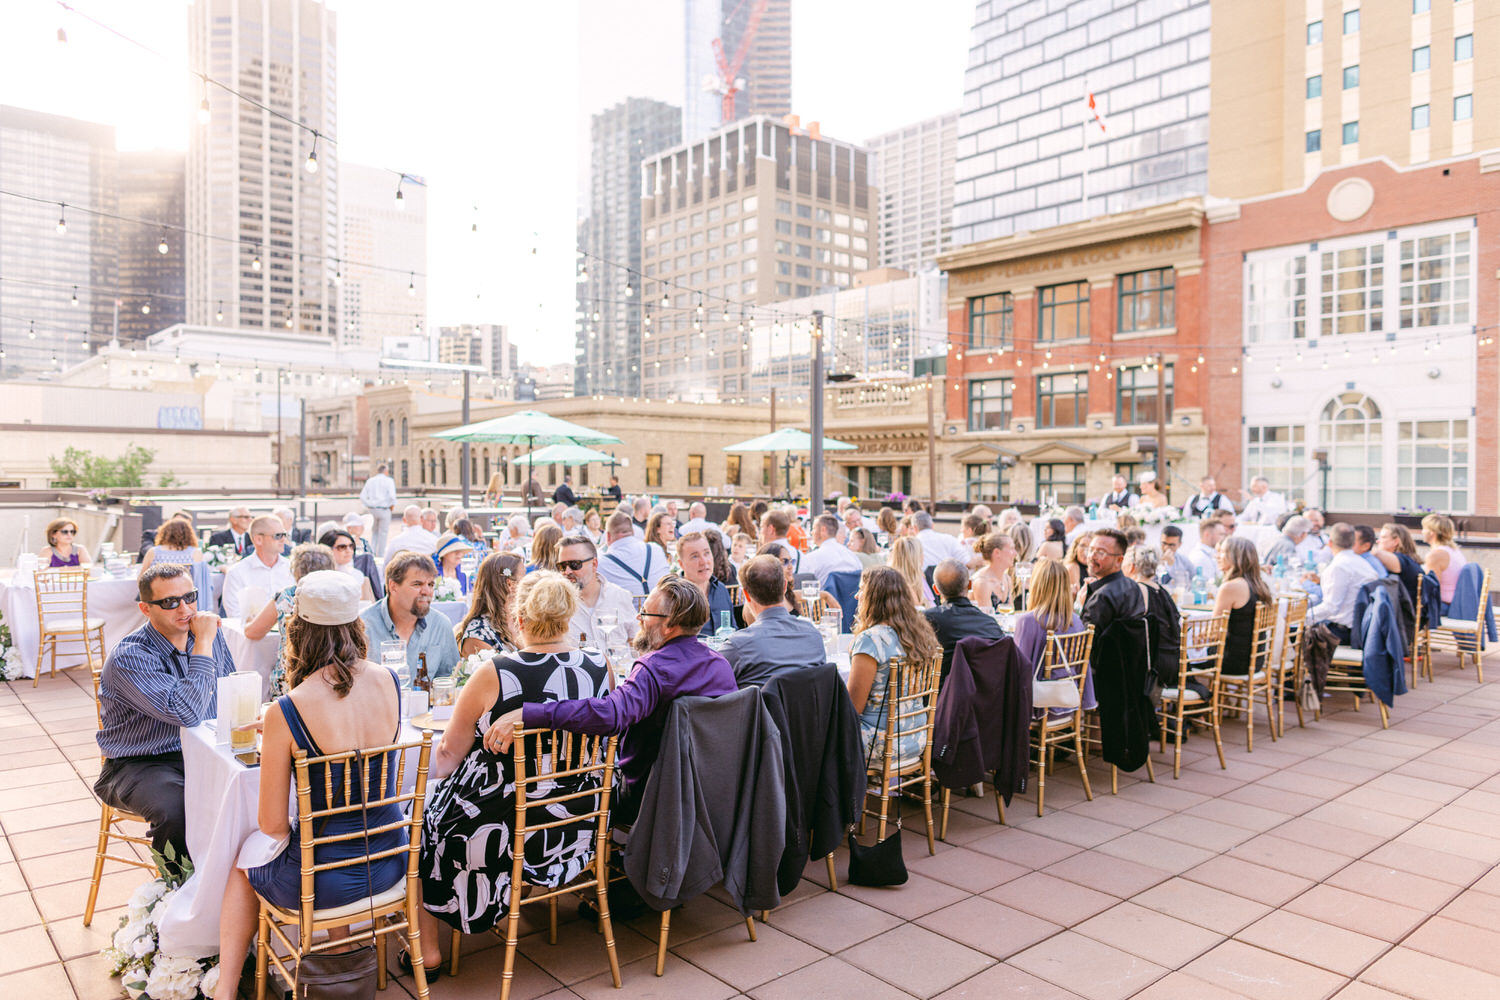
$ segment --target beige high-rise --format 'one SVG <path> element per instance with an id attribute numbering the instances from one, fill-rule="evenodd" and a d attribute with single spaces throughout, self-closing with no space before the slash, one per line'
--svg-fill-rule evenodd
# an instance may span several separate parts
<path id="1" fill-rule="evenodd" d="M 1270 0 L 1256 3 L 1216 3 L 1213 8 L 1209 189 L 1213 195 L 1238 198 L 1300 188 L 1327 166 L 1383 157 L 1402 167 L 1463 156 L 1500 145 L 1500 6 L 1483 0 L 1388 0 L 1361 4 L 1355 0 Z"/>

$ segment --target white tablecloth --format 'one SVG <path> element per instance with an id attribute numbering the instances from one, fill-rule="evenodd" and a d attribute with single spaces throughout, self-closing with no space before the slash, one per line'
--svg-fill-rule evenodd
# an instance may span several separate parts
<path id="1" fill-rule="evenodd" d="M 279 636 L 274 631 L 258 640 L 251 640 L 245 634 L 243 620 L 238 618 L 224 618 L 221 623 L 221 628 L 236 669 L 242 671 L 253 671 L 259 674 L 262 680 L 261 701 L 266 700 L 271 672 L 276 665 L 279 646 Z"/>
<path id="2" fill-rule="evenodd" d="M 1249 538 L 1256 543 L 1258 553 L 1263 557 L 1280 533 L 1271 525 L 1260 525 L 1238 524 L 1235 529 L 1235 535 Z M 1181 549 L 1185 551 L 1195 550 L 1199 543 L 1198 523 L 1194 521 L 1176 524 L 1182 533 Z M 1039 547 L 1045 536 L 1046 518 L 1037 517 L 1028 524 L 1035 545 Z M 1159 547 L 1162 531 L 1165 526 L 1161 524 L 1144 525 L 1149 545 Z M 1091 520 L 1084 523 L 1084 530 L 1093 531 L 1113 524 L 1102 520 Z"/>
<path id="3" fill-rule="evenodd" d="M 470 604 L 465 600 L 449 601 L 433 602 L 431 610 L 442 613 L 450 622 L 452 626 L 456 627 L 467 613 Z"/>
<path id="4" fill-rule="evenodd" d="M 195 872 L 170 901 L 159 927 L 160 949 L 166 954 L 200 957 L 218 953 L 220 915 L 225 888 L 244 841 L 256 831 L 261 769 L 244 765 L 234 757 L 228 745 L 215 745 L 215 724 L 211 722 L 181 730 L 185 775 L 186 837 Z M 404 786 L 410 789 L 416 778 L 416 755 L 408 755 Z M 420 740 L 420 732 L 403 723 L 401 741 Z M 288 815 L 295 815 L 294 787 L 288 801 Z"/>

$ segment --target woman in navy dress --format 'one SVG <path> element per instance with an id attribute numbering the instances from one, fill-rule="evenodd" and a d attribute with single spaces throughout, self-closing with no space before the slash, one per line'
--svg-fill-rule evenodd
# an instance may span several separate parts
<path id="1" fill-rule="evenodd" d="M 242 960 L 256 931 L 260 895 L 278 907 L 294 909 L 300 904 L 300 836 L 287 812 L 293 781 L 293 751 L 300 749 L 317 756 L 391 744 L 399 737 L 399 685 L 393 672 L 368 661 L 366 632 L 359 617 L 360 591 L 358 580 L 334 569 L 304 575 L 297 588 L 294 614 L 286 621 L 286 651 L 290 692 L 271 705 L 263 721 L 258 819 L 259 832 L 286 845 L 269 863 L 247 870 L 232 868 L 224 898 L 220 934 L 221 978 L 216 994 L 235 997 Z M 407 862 L 404 854 L 395 854 L 371 866 L 355 865 L 319 873 L 314 882 L 315 906 L 320 909 L 345 905 L 387 890 L 404 877 Z M 331 817 L 318 830 L 320 836 L 363 830 L 367 819 L 372 829 L 401 820 L 400 806 L 390 804 Z M 337 802 L 325 802 L 323 768 L 310 769 L 314 810 L 342 804 L 343 765 L 337 765 L 331 778 Z M 320 848 L 315 860 L 320 863 L 367 854 L 366 838 L 356 837 Z M 408 842 L 404 826 L 369 838 L 368 852 L 379 852 Z M 382 797 L 393 795 L 401 770 L 392 762 Z M 382 758 L 370 760 L 367 780 L 378 783 Z M 347 928 L 330 930 L 331 937 L 347 936 Z"/>

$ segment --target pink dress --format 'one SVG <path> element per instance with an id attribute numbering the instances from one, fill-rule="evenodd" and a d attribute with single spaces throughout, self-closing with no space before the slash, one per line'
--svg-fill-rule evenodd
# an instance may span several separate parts
<path id="1" fill-rule="evenodd" d="M 1450 546 L 1433 546 L 1433 551 L 1445 551 L 1448 555 L 1448 566 L 1439 574 L 1440 594 L 1442 602 L 1446 605 L 1453 600 L 1454 593 L 1461 569 L 1467 562 L 1467 558 L 1454 547 Z"/>

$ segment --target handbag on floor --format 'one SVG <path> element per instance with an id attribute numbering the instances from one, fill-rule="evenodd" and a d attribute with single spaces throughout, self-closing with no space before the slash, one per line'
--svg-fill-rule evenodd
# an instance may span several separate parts
<path id="1" fill-rule="evenodd" d="M 860 845 L 852 829 L 848 835 L 850 856 L 847 881 L 852 884 L 870 887 L 899 886 L 909 880 L 901 845 L 901 809 L 898 795 L 896 805 L 895 828 L 883 839 L 870 846 Z M 891 672 L 888 671 L 884 699 L 875 734 L 867 746 L 865 757 L 865 772 L 868 777 L 871 756 L 884 731 L 881 725 L 884 716 L 890 709 L 890 688 Z"/>

